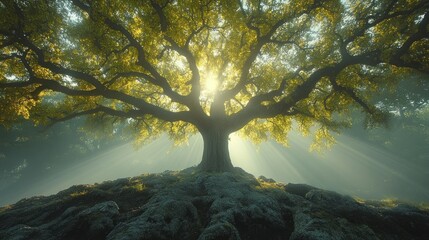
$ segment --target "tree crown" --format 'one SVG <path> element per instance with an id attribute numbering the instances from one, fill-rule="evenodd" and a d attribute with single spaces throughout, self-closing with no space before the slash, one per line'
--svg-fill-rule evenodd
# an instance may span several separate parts
<path id="1" fill-rule="evenodd" d="M 21 117 L 31 118 L 37 123 L 49 123 L 86 115 L 96 124 L 105 123 L 110 127 L 121 121 L 127 123 L 142 141 L 166 131 L 178 142 L 190 135 L 216 125 L 229 133 L 240 130 L 248 137 L 256 141 L 271 137 L 281 143 L 286 143 L 286 135 L 295 119 L 301 131 L 307 132 L 314 123 L 320 123 L 315 140 L 330 140 L 328 130 L 344 126 L 344 122 L 336 122 L 337 115 L 346 113 L 351 105 L 359 105 L 374 121 L 383 121 L 384 115 L 368 100 L 394 76 L 408 74 L 414 70 L 427 75 L 429 69 L 428 26 L 429 18 L 428 1 L 389 0 L 355 1 L 350 0 L 304 1 L 239 0 L 235 1 L 154 0 L 146 1 L 88 1 L 84 0 L 56 1 L 27 1 L 0 1 L 0 12 L 0 102 L 1 110 L 0 123 L 7 124 Z"/>

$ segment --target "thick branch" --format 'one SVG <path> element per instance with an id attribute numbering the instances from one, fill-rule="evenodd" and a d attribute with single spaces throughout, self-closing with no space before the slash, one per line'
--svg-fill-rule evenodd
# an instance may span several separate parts
<path id="1" fill-rule="evenodd" d="M 240 71 L 240 78 L 238 83 L 231 89 L 221 92 L 219 97 L 219 101 L 226 101 L 233 98 L 237 94 L 241 91 L 248 82 L 251 67 L 254 62 L 259 54 L 262 48 L 267 44 L 273 42 L 272 36 L 274 35 L 279 28 L 287 22 L 291 21 L 295 18 L 311 11 L 315 9 L 318 5 L 317 0 L 312 6 L 299 13 L 289 16 L 287 16 L 277 21 L 269 30 L 266 34 L 262 36 L 258 36 L 256 44 L 252 47 L 249 55 L 246 59 Z"/>
<path id="2" fill-rule="evenodd" d="M 172 101 L 180 103 L 189 106 L 189 101 L 183 96 L 173 91 L 167 80 L 159 73 L 156 69 L 146 58 L 144 49 L 142 45 L 138 41 L 126 28 L 107 17 L 103 16 L 103 22 L 111 29 L 120 32 L 130 43 L 130 45 L 136 49 L 138 53 L 138 64 L 149 72 L 153 77 L 152 83 L 162 88 L 165 94 L 172 99 Z M 96 18 L 91 11 L 91 7 L 85 4 L 79 0 L 73 0 L 73 3 L 82 10 L 89 14 L 92 18 Z"/>
<path id="3" fill-rule="evenodd" d="M 245 108 L 238 112 L 230 116 L 231 122 L 231 128 L 236 131 L 240 129 L 253 119 L 258 118 L 271 118 L 280 115 L 289 115 L 294 114 L 294 106 L 300 101 L 307 98 L 311 92 L 315 89 L 316 85 L 322 78 L 326 77 L 335 76 L 345 68 L 352 65 L 358 64 L 371 65 L 375 65 L 378 63 L 372 54 L 365 54 L 363 55 L 351 57 L 340 62 L 332 66 L 325 67 L 318 70 L 311 74 L 305 82 L 298 86 L 289 94 L 280 101 L 276 103 L 267 106 L 261 105 L 261 101 L 251 100 L 249 102 L 254 102 L 251 104 L 247 104 Z M 258 99 L 262 97 L 257 96 L 252 99 Z"/>
<path id="4" fill-rule="evenodd" d="M 66 121 L 82 116 L 90 115 L 100 113 L 104 113 L 111 116 L 123 118 L 130 118 L 137 119 L 143 117 L 147 114 L 143 111 L 139 110 L 133 110 L 123 111 L 114 109 L 100 105 L 97 106 L 97 107 L 90 109 L 77 112 L 74 112 L 66 114 L 66 116 L 59 118 L 50 118 L 51 122 L 51 124 L 47 126 L 49 127 L 57 123 Z"/>
<path id="5" fill-rule="evenodd" d="M 57 81 L 38 77 L 34 75 L 32 68 L 25 58 L 25 53 L 24 56 L 19 57 L 24 66 L 29 74 L 29 80 L 22 82 L 12 82 L 0 83 L 0 88 L 10 88 L 25 87 L 33 85 L 39 86 L 33 93 L 33 95 L 37 95 L 45 90 L 50 90 L 63 93 L 70 96 L 101 96 L 110 99 L 118 100 L 131 105 L 147 114 L 149 114 L 166 121 L 178 121 L 180 120 L 192 123 L 195 122 L 189 112 L 172 112 L 170 111 L 146 102 L 142 99 L 134 97 L 118 91 L 109 89 L 102 85 L 101 87 L 90 90 L 78 90 L 69 88 L 62 85 Z M 82 76 L 86 76 L 83 72 Z M 72 71 L 78 73 L 77 71 Z"/>
<path id="6" fill-rule="evenodd" d="M 1 83 L 0 88 L 23 87 L 34 85 L 38 87 L 32 94 L 37 95 L 46 90 L 50 90 L 63 93 L 72 96 L 100 96 L 109 99 L 117 100 L 131 105 L 139 111 L 141 115 L 149 114 L 166 121 L 178 121 L 180 120 L 192 123 L 195 121 L 189 112 L 174 112 L 147 102 L 144 100 L 124 93 L 116 90 L 108 89 L 109 83 L 113 83 L 121 74 L 118 75 L 105 85 L 92 75 L 81 71 L 70 69 L 60 65 L 55 64 L 45 59 L 45 51 L 34 44 L 22 30 L 23 26 L 18 26 L 14 33 L 17 42 L 31 50 L 31 52 L 35 54 L 38 65 L 49 70 L 54 73 L 79 79 L 91 84 L 94 88 L 90 90 L 82 90 L 74 89 L 61 85 L 58 81 L 54 80 L 41 78 L 35 75 L 31 65 L 26 59 L 26 53 L 20 58 L 29 75 L 29 80 L 25 82 L 15 82 Z M 122 76 L 137 75 L 144 78 L 154 84 L 163 88 L 165 94 L 173 100 L 182 104 L 187 104 L 186 98 L 172 91 L 171 87 L 168 85 L 167 80 L 160 75 L 145 58 L 143 47 L 139 43 L 124 27 L 114 22 L 108 18 L 102 18 L 103 22 L 110 28 L 123 34 L 129 41 L 131 46 L 135 47 L 138 50 L 139 64 L 149 71 L 153 77 L 143 74 L 137 74 L 136 72 L 128 73 L 123 73 Z M 88 5 L 78 0 L 73 0 L 73 3 L 83 11 L 87 12 L 92 18 L 96 18 Z"/>
<path id="7" fill-rule="evenodd" d="M 262 102 L 267 101 L 274 101 L 274 98 L 279 96 L 283 95 L 283 91 L 284 91 L 287 84 L 287 78 L 283 79 L 279 87 L 278 88 L 267 93 L 258 95 L 254 97 L 249 100 L 248 105 L 260 105 Z"/>
<path id="8" fill-rule="evenodd" d="M 170 48 L 186 58 L 187 62 L 192 74 L 190 81 L 192 87 L 191 89 L 191 93 L 189 96 L 191 101 L 187 106 L 201 113 L 204 113 L 199 104 L 199 99 L 201 91 L 200 77 L 200 73 L 198 68 L 196 59 L 193 53 L 189 49 L 189 44 L 193 36 L 197 34 L 205 28 L 204 24 L 199 28 L 195 31 L 193 31 L 187 39 L 184 46 L 180 46 L 174 39 L 167 35 L 166 36 L 167 32 L 169 23 L 167 18 L 163 10 L 165 6 L 161 6 L 157 3 L 155 1 L 151 0 L 151 5 L 155 10 L 158 16 L 160 22 L 161 30 L 164 34 L 164 39 L 171 45 Z"/>
<path id="9" fill-rule="evenodd" d="M 363 35 L 369 29 L 384 21 L 395 18 L 395 17 L 406 16 L 414 13 L 415 12 L 428 7 L 428 2 L 424 1 L 422 1 L 414 7 L 410 9 L 390 13 L 390 11 L 393 7 L 397 1 L 392 1 L 387 8 L 388 9 L 381 9 L 380 16 L 377 17 L 373 16 L 368 16 L 368 17 L 364 19 L 366 21 L 364 25 L 359 29 L 356 30 L 353 35 L 349 36 L 345 41 L 344 44 L 347 45 L 353 41 L 357 38 Z M 371 19 L 373 21 L 368 21 Z"/>
<path id="10" fill-rule="evenodd" d="M 66 68 L 45 60 L 45 52 L 39 48 L 32 42 L 26 37 L 22 33 L 18 41 L 18 42 L 32 50 L 37 56 L 37 62 L 40 66 L 48 69 L 54 73 L 59 74 L 67 75 L 75 78 L 80 79 L 90 84 L 99 89 L 103 89 L 104 87 L 100 81 L 99 81 L 93 76 L 89 74 L 82 72 Z"/>
<path id="11" fill-rule="evenodd" d="M 427 28 L 429 24 L 429 13 L 425 13 L 423 20 L 419 23 L 418 31 L 410 36 L 402 45 L 391 58 L 389 63 L 390 63 L 396 66 L 403 67 L 408 67 L 412 68 L 428 73 L 429 71 L 428 69 L 423 69 L 423 65 L 422 63 L 417 61 L 405 62 L 402 58 L 409 50 L 414 43 L 420 40 L 429 38 L 429 33 L 427 29 Z"/>
<path id="12" fill-rule="evenodd" d="M 329 79 L 335 91 L 341 92 L 349 96 L 364 109 L 367 113 L 372 114 L 376 113 L 374 112 L 375 109 L 371 107 L 362 99 L 355 93 L 354 89 L 349 88 L 344 86 L 339 85 L 335 80 L 334 76 L 330 76 Z"/>
<path id="13" fill-rule="evenodd" d="M 151 76 L 141 72 L 131 71 L 127 71 L 129 72 L 122 72 L 118 73 L 114 76 L 108 81 L 105 84 L 107 87 L 112 85 L 118 80 L 121 78 L 137 77 L 138 78 L 144 79 L 153 84 L 156 80 Z"/>
<path id="14" fill-rule="evenodd" d="M 192 53 L 188 48 L 179 46 L 173 39 L 165 35 L 165 39 L 171 44 L 171 49 L 175 50 L 176 52 L 185 57 L 188 63 L 190 69 L 192 73 L 191 80 L 190 80 L 192 87 L 191 91 L 191 95 L 193 99 L 199 101 L 200 93 L 201 92 L 200 75 L 198 67 L 196 61 L 195 57 Z"/>

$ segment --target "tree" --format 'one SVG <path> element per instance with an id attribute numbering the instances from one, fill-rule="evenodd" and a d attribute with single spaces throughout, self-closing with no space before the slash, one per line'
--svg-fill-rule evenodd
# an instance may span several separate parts
<path id="1" fill-rule="evenodd" d="M 121 121 L 129 125 L 138 139 L 147 140 L 165 131 L 178 142 L 200 131 L 204 142 L 203 156 L 199 168 L 210 171 L 227 171 L 232 169 L 228 148 L 228 135 L 237 131 L 256 141 L 271 138 L 286 145 L 286 136 L 294 120 L 302 131 L 307 131 L 312 125 L 317 125 L 316 142 L 330 142 L 329 131 L 337 129 L 346 123 L 335 121 L 337 115 L 347 114 L 350 105 L 357 105 L 375 121 L 383 121 L 384 114 L 368 100 L 382 86 L 389 82 L 389 76 L 417 72 L 427 74 L 429 69 L 429 12 L 429 2 L 422 0 L 374 0 L 370 1 L 336 0 L 318 1 L 228 0 L 182 0 L 119 1 L 55 0 L 1 1 L 0 39 L 1 59 L 0 71 L 1 123 L 9 124 L 19 118 L 31 118 L 37 124 L 47 124 L 85 115 L 94 123 L 106 123 L 103 128 L 113 126 Z"/>
<path id="2" fill-rule="evenodd" d="M 397 115 L 404 121 L 407 117 L 418 114 L 420 112 L 429 104 L 429 81 L 427 80 L 427 76 L 418 76 L 408 77 L 405 79 L 397 79 L 397 83 L 393 86 L 389 86 L 380 89 L 378 94 L 374 97 L 372 101 L 381 108 L 388 112 Z"/>
<path id="3" fill-rule="evenodd" d="M 17 197 L 24 196 L 29 189 L 32 189 L 55 175 L 71 167 L 80 164 L 93 157 L 98 156 L 103 152 L 123 143 L 118 136 L 109 141 L 104 141 L 107 139 L 94 139 L 87 135 L 81 128 L 84 123 L 84 119 L 74 119 L 66 122 L 61 122 L 47 129 L 43 126 L 34 127 L 31 122 L 23 121 L 14 124 L 7 129 L 0 125 L 0 194 L 2 197 L 0 200 L 0 205 L 15 201 Z"/>
<path id="4" fill-rule="evenodd" d="M 352 137 L 368 142 L 372 145 L 380 148 L 399 158 L 403 159 L 406 164 L 417 164 L 421 167 L 427 165 L 427 160 L 429 156 L 429 150 L 427 147 L 429 143 L 429 81 L 421 76 L 418 75 L 404 79 L 400 78 L 395 80 L 396 85 L 390 86 L 380 87 L 377 94 L 370 100 L 379 108 L 391 114 L 387 123 L 388 129 L 383 126 L 365 126 L 365 120 L 359 115 L 358 111 L 354 112 L 352 127 L 344 132 Z"/>

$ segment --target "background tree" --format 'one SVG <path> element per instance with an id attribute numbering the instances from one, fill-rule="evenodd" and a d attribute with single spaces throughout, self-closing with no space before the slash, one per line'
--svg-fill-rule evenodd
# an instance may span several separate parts
<path id="1" fill-rule="evenodd" d="M 372 100 L 378 107 L 399 117 L 401 121 L 406 121 L 407 117 L 420 114 L 428 106 L 429 100 L 429 82 L 426 76 L 415 75 L 413 76 L 408 76 L 404 78 L 392 79 L 395 84 L 393 85 L 388 85 L 379 89 L 378 94 L 374 96 Z"/>
<path id="2" fill-rule="evenodd" d="M 389 120 L 387 124 L 387 129 L 383 126 L 367 126 L 368 123 L 361 117 L 357 111 L 353 114 L 353 126 L 344 132 L 354 138 L 358 138 L 373 145 L 392 153 L 393 156 L 401 157 L 407 164 L 415 164 L 421 167 L 428 167 L 429 151 L 427 147 L 429 143 L 429 81 L 423 76 L 416 75 L 412 77 L 392 79 L 396 84 L 393 85 L 389 84 L 384 87 L 380 87 L 378 92 L 371 100 L 372 103 L 390 114 Z M 363 131 L 363 126 L 368 131 Z"/>
<path id="3" fill-rule="evenodd" d="M 35 183 L 39 183 L 55 172 L 59 172 L 98 154 L 102 151 L 107 151 L 118 144 L 123 143 L 119 137 L 114 138 L 115 141 L 106 141 L 106 139 L 98 139 L 88 136 L 81 128 L 84 123 L 83 119 L 74 119 L 66 122 L 60 123 L 46 130 L 43 126 L 35 127 L 27 121 L 20 121 L 7 129 L 0 125 L 0 192 L 2 196 L 0 204 L 10 201 L 26 191 Z"/>
<path id="4" fill-rule="evenodd" d="M 399 0 L 347 1 L 334 0 L 322 1 L 264 1 L 260 0 L 214 1 L 166 1 L 97 1 L 73 0 L 67 1 L 0 1 L 0 73 L 0 87 L 1 123 L 8 124 L 21 117 L 30 118 L 37 124 L 47 124 L 85 115 L 96 125 L 103 123 L 101 129 L 109 132 L 119 122 L 127 123 L 139 141 L 148 140 L 166 131 L 176 141 L 183 141 L 190 135 L 200 132 L 204 141 L 203 157 L 199 167 L 203 170 L 226 171 L 232 168 L 228 150 L 228 137 L 232 132 L 241 131 L 243 136 L 258 141 L 269 137 L 284 144 L 293 119 L 297 122 L 300 130 L 306 132 L 314 125 L 318 126 L 315 136 L 316 142 L 328 144 L 333 140 L 328 133 L 348 123 L 335 121 L 337 115 L 347 114 L 350 105 L 358 105 L 374 121 L 383 121 L 385 114 L 369 101 L 370 97 L 394 75 L 405 75 L 417 72 L 428 74 L 429 60 L 428 2 Z"/>

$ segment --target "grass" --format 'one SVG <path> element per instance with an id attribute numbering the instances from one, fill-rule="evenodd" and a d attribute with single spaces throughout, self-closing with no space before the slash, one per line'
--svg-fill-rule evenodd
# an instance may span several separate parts
<path id="1" fill-rule="evenodd" d="M 404 205 L 416 208 L 425 211 L 429 211 L 429 202 L 415 202 L 399 200 L 395 198 L 387 198 L 379 200 L 366 200 L 361 198 L 355 197 L 354 199 L 358 202 L 362 204 L 380 208 L 394 208 L 399 206 L 400 205 Z"/>

